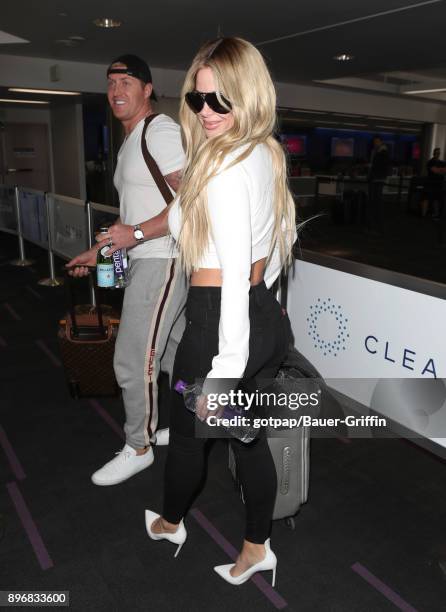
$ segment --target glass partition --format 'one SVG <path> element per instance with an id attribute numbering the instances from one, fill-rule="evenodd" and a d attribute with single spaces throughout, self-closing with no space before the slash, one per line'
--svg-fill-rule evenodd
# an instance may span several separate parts
<path id="1" fill-rule="evenodd" d="M 48 229 L 45 196 L 43 192 L 30 189 L 25 189 L 19 188 L 19 201 L 21 220 L 22 234 L 25 239 L 45 248 L 48 248 Z"/>
<path id="2" fill-rule="evenodd" d="M 17 234 L 18 228 L 15 199 L 15 187 L 12 187 L 4 185 L 0 185 L 0 229 L 7 232 Z"/>
<path id="3" fill-rule="evenodd" d="M 84 201 L 75 199 L 54 194 L 48 194 L 49 199 L 50 219 L 51 243 L 53 252 L 66 259 L 70 259 L 88 248 L 86 214 Z"/>
<path id="4" fill-rule="evenodd" d="M 92 238 L 94 241 L 94 233 L 98 231 L 101 226 L 108 226 L 114 224 L 117 220 L 119 216 L 119 209 L 115 207 L 108 206 L 92 202 L 91 203 L 91 227 L 93 235 Z"/>

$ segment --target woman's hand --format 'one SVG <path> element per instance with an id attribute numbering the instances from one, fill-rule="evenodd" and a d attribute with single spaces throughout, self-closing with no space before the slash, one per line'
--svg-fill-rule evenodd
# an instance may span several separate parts
<path id="1" fill-rule="evenodd" d="M 224 408 L 223 406 L 218 405 L 218 407 L 212 409 L 208 407 L 208 395 L 202 395 L 197 398 L 196 403 L 196 414 L 200 421 L 207 422 L 207 418 L 211 416 L 218 418 L 223 414 Z"/>

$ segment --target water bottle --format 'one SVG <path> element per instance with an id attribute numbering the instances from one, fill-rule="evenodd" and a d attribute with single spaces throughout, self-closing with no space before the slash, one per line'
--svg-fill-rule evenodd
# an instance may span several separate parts
<path id="1" fill-rule="evenodd" d="M 115 286 L 115 276 L 113 259 L 111 255 L 107 254 L 109 250 L 109 245 L 105 245 L 98 250 L 97 255 L 97 281 L 98 287 L 111 288 Z M 105 227 L 100 227 L 100 234 L 107 234 L 109 229 Z"/>
<path id="2" fill-rule="evenodd" d="M 114 288 L 124 288 L 128 286 L 129 282 L 128 267 L 128 263 L 126 249 L 122 248 L 114 252 L 112 256 L 114 269 Z"/>
<path id="3" fill-rule="evenodd" d="M 248 443 L 255 439 L 259 430 L 254 427 L 250 417 L 242 407 L 236 406 L 225 406 L 219 417 L 221 419 L 225 419 L 226 423 L 220 425 L 228 434 L 244 443 Z M 182 395 L 187 409 L 198 417 L 196 410 L 196 405 L 197 401 L 202 395 L 202 388 L 200 384 L 188 384 L 184 381 L 179 379 L 174 386 L 175 391 Z"/>

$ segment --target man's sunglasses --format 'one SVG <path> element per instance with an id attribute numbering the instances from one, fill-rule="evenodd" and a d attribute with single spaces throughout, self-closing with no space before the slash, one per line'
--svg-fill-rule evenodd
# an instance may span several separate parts
<path id="1" fill-rule="evenodd" d="M 197 91 L 194 91 L 186 93 L 185 98 L 187 103 L 193 112 L 197 113 L 201 111 L 206 103 L 210 109 L 219 114 L 226 114 L 230 112 L 232 107 L 231 103 L 223 96 L 219 94 L 220 98 L 226 106 L 221 105 L 216 92 L 210 92 L 206 93 Z"/>

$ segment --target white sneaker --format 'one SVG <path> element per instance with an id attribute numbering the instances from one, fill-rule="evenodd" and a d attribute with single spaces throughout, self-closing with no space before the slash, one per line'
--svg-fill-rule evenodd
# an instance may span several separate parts
<path id="1" fill-rule="evenodd" d="M 169 428 L 164 428 L 157 430 L 155 434 L 155 444 L 158 446 L 165 446 L 169 444 Z"/>
<path id="2" fill-rule="evenodd" d="M 91 478 L 93 483 L 100 486 L 114 485 L 123 482 L 135 474 L 150 466 L 154 460 L 154 455 L 151 446 L 146 453 L 138 456 L 135 449 L 126 444 L 122 450 L 116 453 L 116 457 L 107 463 L 93 474 Z"/>

